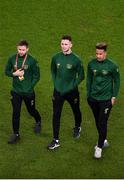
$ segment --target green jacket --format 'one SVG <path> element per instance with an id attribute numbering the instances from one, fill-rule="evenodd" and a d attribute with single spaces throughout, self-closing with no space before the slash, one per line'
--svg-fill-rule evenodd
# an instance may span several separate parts
<path id="1" fill-rule="evenodd" d="M 55 89 L 63 95 L 64 94 L 68 92 L 69 92 L 77 87 L 84 78 L 84 69 L 82 64 L 81 61 L 78 56 L 77 56 L 73 53 L 66 55 L 63 54 L 63 52 L 59 52 L 61 53 L 57 53 L 52 59 L 51 66 L 51 70 L 54 86 Z"/>
<path id="2" fill-rule="evenodd" d="M 17 76 L 13 76 L 13 72 L 15 71 L 16 58 L 16 54 L 9 58 L 9 59 L 5 69 L 5 74 L 8 76 L 13 78 L 13 86 L 12 90 L 21 95 L 29 95 L 33 92 L 34 88 L 34 87 L 39 80 L 40 78 L 40 72 L 37 61 L 30 55 L 28 53 L 26 61 L 24 65 L 24 80 L 20 81 L 18 77 Z M 24 57 L 22 57 L 18 56 L 18 63 L 17 67 L 19 70 L 22 66 L 22 62 L 23 64 Z"/>
<path id="3" fill-rule="evenodd" d="M 87 95 L 89 99 L 90 97 L 97 100 L 108 100 L 112 98 L 112 97 L 116 97 L 119 91 L 120 83 L 120 76 L 118 66 L 111 61 L 112 60 L 106 59 L 104 61 L 100 62 L 96 59 L 94 59 L 89 62 L 87 70 Z"/>

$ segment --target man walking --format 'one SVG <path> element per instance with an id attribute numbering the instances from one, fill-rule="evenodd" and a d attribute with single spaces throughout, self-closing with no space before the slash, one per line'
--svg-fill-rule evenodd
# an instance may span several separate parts
<path id="1" fill-rule="evenodd" d="M 54 149 L 60 146 L 59 139 L 60 119 L 63 105 L 65 100 L 69 103 L 73 111 L 74 115 L 75 122 L 75 126 L 73 130 L 73 134 L 74 138 L 78 138 L 80 136 L 81 126 L 82 116 L 80 110 L 80 100 L 79 95 L 78 86 L 84 78 L 84 69 L 82 64 L 81 61 L 78 56 L 73 53 L 71 49 L 72 47 L 72 41 L 71 36 L 66 35 L 62 37 L 61 42 L 61 47 L 62 51 L 53 56 L 51 64 L 51 71 L 54 85 L 53 100 L 53 141 L 48 145 L 48 149 Z"/>
<path id="2" fill-rule="evenodd" d="M 38 64 L 36 60 L 30 55 L 28 53 L 29 48 L 28 47 L 28 42 L 25 40 L 23 40 L 19 42 L 17 46 L 17 53 L 10 57 L 6 66 L 5 73 L 8 76 L 13 78 L 13 87 L 11 91 L 11 93 L 12 99 L 11 99 L 13 110 L 12 117 L 12 121 L 13 133 L 8 142 L 10 144 L 14 144 L 19 141 L 20 137 L 19 131 L 20 119 L 20 114 L 22 102 L 24 100 L 26 107 L 31 116 L 33 116 L 35 120 L 36 124 L 35 122 L 34 132 L 36 133 L 40 133 L 41 127 L 41 117 L 38 111 L 36 110 L 35 105 L 35 95 L 34 88 L 37 82 L 39 81 L 40 77 L 40 72 Z"/>
<path id="3" fill-rule="evenodd" d="M 94 157 L 97 158 L 101 158 L 102 156 L 102 148 L 103 148 L 109 145 L 107 139 L 107 125 L 110 112 L 113 105 L 115 104 L 117 95 L 118 95 L 120 83 L 120 76 L 118 66 L 109 59 L 107 57 L 107 44 L 105 43 L 97 43 L 96 46 L 96 58 L 91 60 L 88 64 L 87 73 L 87 93 L 88 103 L 92 110 L 95 120 L 96 127 L 98 132 L 98 142 L 96 147 L 95 145 L 95 150 Z"/>

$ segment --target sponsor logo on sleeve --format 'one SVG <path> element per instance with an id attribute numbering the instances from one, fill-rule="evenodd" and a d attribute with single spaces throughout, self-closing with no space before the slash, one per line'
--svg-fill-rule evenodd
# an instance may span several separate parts
<path id="1" fill-rule="evenodd" d="M 57 69 L 61 68 L 60 67 L 60 63 L 57 63 Z"/>

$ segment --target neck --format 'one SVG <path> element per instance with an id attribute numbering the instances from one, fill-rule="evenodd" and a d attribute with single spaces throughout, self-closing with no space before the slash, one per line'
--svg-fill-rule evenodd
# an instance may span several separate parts
<path id="1" fill-rule="evenodd" d="M 105 60 L 106 59 L 100 60 L 97 59 L 98 62 L 104 62 Z"/>
<path id="2" fill-rule="evenodd" d="M 27 54 L 22 55 L 18 54 L 18 57 L 20 57 L 24 58 L 26 55 Z"/>
<path id="3" fill-rule="evenodd" d="M 104 61 L 105 61 L 106 57 L 103 59 L 97 59 L 97 61 L 101 61 L 99 62 Z"/>
<path id="4" fill-rule="evenodd" d="M 63 52 L 63 54 L 67 55 L 72 53 L 72 50 L 71 49 L 67 50 L 69 51 Z"/>

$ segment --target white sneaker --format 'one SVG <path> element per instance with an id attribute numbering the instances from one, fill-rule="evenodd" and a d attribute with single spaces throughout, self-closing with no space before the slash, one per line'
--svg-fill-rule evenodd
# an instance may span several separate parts
<path id="1" fill-rule="evenodd" d="M 95 150 L 94 157 L 97 158 L 97 159 L 102 157 L 102 149 L 98 147 L 96 147 Z"/>

